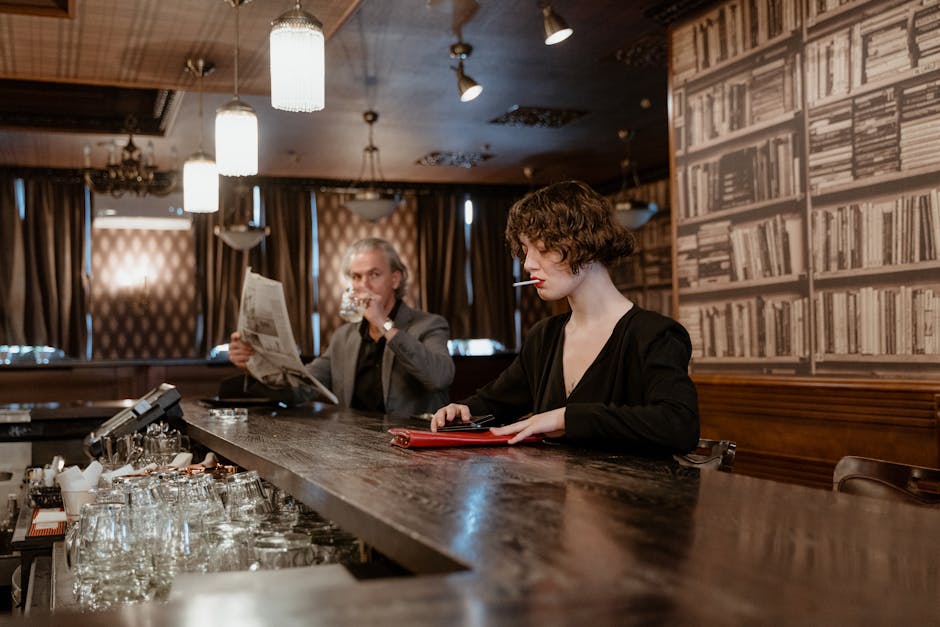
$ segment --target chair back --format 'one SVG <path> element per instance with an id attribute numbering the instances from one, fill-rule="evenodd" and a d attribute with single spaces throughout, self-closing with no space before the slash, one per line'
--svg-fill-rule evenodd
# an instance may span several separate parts
<path id="1" fill-rule="evenodd" d="M 885 499 L 921 505 L 940 507 L 940 469 L 922 467 L 876 459 L 854 456 L 845 456 L 837 463 L 833 476 L 833 490 L 839 492 Z"/>
<path id="2" fill-rule="evenodd" d="M 715 469 L 727 472 L 732 472 L 736 450 L 736 442 L 728 440 L 700 439 L 695 450 L 684 455 L 674 455 L 674 459 L 682 466 Z"/>

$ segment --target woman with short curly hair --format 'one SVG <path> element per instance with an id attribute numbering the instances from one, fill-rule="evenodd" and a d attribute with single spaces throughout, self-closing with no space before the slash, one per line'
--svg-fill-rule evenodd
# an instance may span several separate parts
<path id="1" fill-rule="evenodd" d="M 656 456 L 688 452 L 696 447 L 700 433 L 696 391 L 687 371 L 692 347 L 687 331 L 672 319 L 641 308 L 621 294 L 612 281 L 608 267 L 634 251 L 634 235 L 615 221 L 609 202 L 584 183 L 567 180 L 528 194 L 511 208 L 505 233 L 511 252 L 519 258 L 543 301 L 567 299 L 571 311 L 542 320 L 528 332 L 518 357 L 498 378 L 463 401 L 447 405 L 433 414 L 432 431 L 455 419 L 468 420 L 473 416 L 492 413 L 504 426 L 491 429 L 495 435 L 512 435 L 510 445 L 537 433 L 576 443 Z"/>

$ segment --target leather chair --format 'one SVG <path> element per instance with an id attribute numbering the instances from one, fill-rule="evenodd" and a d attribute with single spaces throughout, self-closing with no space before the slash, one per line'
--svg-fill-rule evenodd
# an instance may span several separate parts
<path id="1" fill-rule="evenodd" d="M 845 456 L 837 463 L 833 476 L 833 490 L 839 492 L 885 499 L 927 506 L 940 507 L 940 469 L 922 467 L 857 456 Z"/>
<path id="2" fill-rule="evenodd" d="M 682 466 L 715 469 L 727 472 L 732 472 L 736 449 L 736 442 L 725 440 L 700 439 L 695 450 L 685 455 L 674 455 L 674 459 Z"/>

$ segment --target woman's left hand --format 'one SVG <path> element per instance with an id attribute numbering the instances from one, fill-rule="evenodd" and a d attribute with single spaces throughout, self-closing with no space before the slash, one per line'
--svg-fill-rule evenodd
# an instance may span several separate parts
<path id="1" fill-rule="evenodd" d="M 550 437 L 559 437 L 565 433 L 565 408 L 559 408 L 546 412 L 533 415 L 523 420 L 501 427 L 490 428 L 490 432 L 496 435 L 505 435 L 516 434 L 513 438 L 509 440 L 507 444 L 515 444 L 532 435 L 545 434 Z"/>

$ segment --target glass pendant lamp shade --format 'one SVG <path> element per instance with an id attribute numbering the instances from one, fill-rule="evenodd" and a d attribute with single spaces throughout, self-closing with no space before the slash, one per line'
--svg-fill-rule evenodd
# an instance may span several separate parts
<path id="1" fill-rule="evenodd" d="M 640 228 L 646 224 L 658 211 L 658 206 L 654 203 L 647 203 L 645 202 L 628 199 L 619 201 L 615 203 L 615 216 L 619 223 L 628 229 L 635 230 Z"/>
<path id="2" fill-rule="evenodd" d="M 184 209 L 189 212 L 198 213 L 210 213 L 218 211 L 219 205 L 219 187 L 218 170 L 214 161 L 210 156 L 203 152 L 196 152 L 184 164 L 183 173 Z"/>
<path id="3" fill-rule="evenodd" d="M 216 154 L 219 174 L 227 176 L 246 176 L 258 174 L 258 121 L 254 108 L 241 101 L 237 96 L 217 110 L 215 124 Z"/>
<path id="4" fill-rule="evenodd" d="M 322 110 L 325 105 L 325 54 L 322 24 L 312 15 L 303 11 L 298 0 L 294 9 L 283 14 L 273 21 L 270 36 L 270 51 L 271 99 L 273 108 L 294 112 L 309 112 Z"/>

